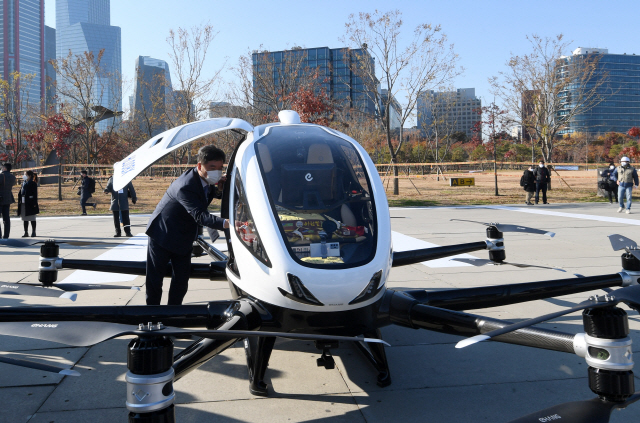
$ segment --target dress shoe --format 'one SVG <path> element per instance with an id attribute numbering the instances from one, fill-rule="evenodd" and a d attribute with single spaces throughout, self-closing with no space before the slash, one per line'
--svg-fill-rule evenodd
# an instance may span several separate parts
<path id="1" fill-rule="evenodd" d="M 31 237 L 36 237 L 37 236 L 35 232 L 32 232 Z"/>
<path id="2" fill-rule="evenodd" d="M 125 232 L 125 236 L 127 237 L 131 237 L 133 236 L 131 232 Z"/>
<path id="3" fill-rule="evenodd" d="M 82 216 L 87 216 L 87 213 L 85 212 L 80 215 Z"/>
<path id="4" fill-rule="evenodd" d="M 24 238 L 25 237 L 29 237 L 29 235 L 26 231 L 22 237 Z"/>
<path id="5" fill-rule="evenodd" d="M 121 233 L 117 233 L 112 237 L 122 237 Z"/>

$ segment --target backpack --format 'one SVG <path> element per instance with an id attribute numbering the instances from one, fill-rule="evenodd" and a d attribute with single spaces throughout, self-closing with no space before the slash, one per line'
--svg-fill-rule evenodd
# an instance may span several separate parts
<path id="1" fill-rule="evenodd" d="M 526 170 L 521 177 L 520 182 L 520 186 L 523 187 L 525 186 L 526 180 Z"/>
<path id="2" fill-rule="evenodd" d="M 89 191 L 91 194 L 95 192 L 95 179 L 91 178 L 89 178 Z"/>

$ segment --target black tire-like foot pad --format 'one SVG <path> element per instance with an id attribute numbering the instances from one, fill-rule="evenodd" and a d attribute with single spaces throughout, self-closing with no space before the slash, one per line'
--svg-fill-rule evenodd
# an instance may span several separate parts
<path id="1" fill-rule="evenodd" d="M 391 385 L 391 377 L 389 373 L 387 372 L 380 372 L 377 377 L 377 385 L 380 387 L 386 387 L 390 385 Z"/>

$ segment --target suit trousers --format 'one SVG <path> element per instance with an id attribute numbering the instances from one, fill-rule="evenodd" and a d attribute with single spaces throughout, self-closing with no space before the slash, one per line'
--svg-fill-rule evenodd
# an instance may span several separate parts
<path id="1" fill-rule="evenodd" d="M 540 191 L 542 191 L 543 203 L 547 204 L 547 183 L 545 182 L 540 182 L 536 181 L 535 202 L 537 205 L 539 201 L 539 195 Z"/>
<path id="2" fill-rule="evenodd" d="M 11 225 L 10 218 L 10 204 L 5 204 L 7 205 L 0 205 L 0 213 L 2 216 L 3 223 L 4 227 L 4 235 L 1 228 L 0 230 L 0 238 L 4 237 L 2 238 L 8 239 L 10 234 L 10 229 Z"/>
<path id="3" fill-rule="evenodd" d="M 121 234 L 120 223 L 120 213 L 122 216 L 122 222 L 124 226 L 124 230 L 126 234 L 130 234 L 131 230 L 129 212 L 129 210 L 118 211 L 112 210 L 115 230 L 116 234 Z"/>
<path id="4" fill-rule="evenodd" d="M 187 293 L 190 267 L 191 261 L 191 252 L 186 255 L 180 255 L 172 252 L 166 249 L 161 246 L 150 237 L 148 241 L 146 272 L 146 301 L 147 305 L 160 305 L 162 294 L 163 279 L 166 274 L 169 262 L 171 262 L 172 274 L 168 300 L 168 305 L 181 305 L 184 297 Z"/>

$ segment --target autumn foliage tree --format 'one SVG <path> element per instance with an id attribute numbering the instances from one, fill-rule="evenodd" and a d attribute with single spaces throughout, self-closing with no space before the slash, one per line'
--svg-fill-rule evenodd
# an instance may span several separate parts
<path id="1" fill-rule="evenodd" d="M 302 122 L 312 123 L 325 126 L 329 126 L 329 118 L 333 110 L 331 99 L 328 96 L 323 90 L 315 90 L 310 86 L 302 86 L 296 91 L 287 95 L 287 101 L 289 101 L 292 109 L 299 113 Z"/>

